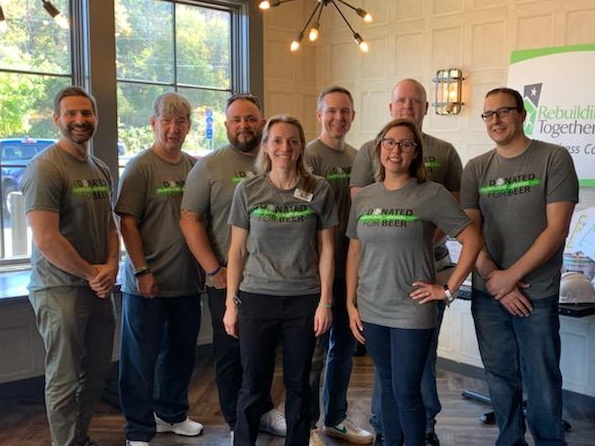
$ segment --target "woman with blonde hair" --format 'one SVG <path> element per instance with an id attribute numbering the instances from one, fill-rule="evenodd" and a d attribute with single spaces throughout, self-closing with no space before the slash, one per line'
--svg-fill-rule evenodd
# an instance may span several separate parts
<path id="1" fill-rule="evenodd" d="M 286 446 L 304 446 L 308 444 L 310 431 L 309 412 L 311 395 L 308 381 L 315 339 L 327 331 L 332 322 L 333 244 L 333 229 L 338 223 L 333 197 L 327 180 L 309 174 L 303 163 L 305 137 L 300 121 L 287 115 L 276 115 L 268 121 L 263 131 L 261 151 L 257 163 L 259 174 L 240 183 L 235 190 L 230 212 L 231 238 L 227 269 L 227 295 L 224 325 L 230 336 L 239 337 L 243 374 L 243 379 L 237 405 L 237 420 L 234 432 L 234 445 L 248 446 L 256 443 L 260 416 L 266 411 L 265 403 L 269 393 L 274 370 L 276 345 L 280 342 L 283 348 L 283 379 L 286 391 L 286 407 L 287 434 L 285 442 Z"/>

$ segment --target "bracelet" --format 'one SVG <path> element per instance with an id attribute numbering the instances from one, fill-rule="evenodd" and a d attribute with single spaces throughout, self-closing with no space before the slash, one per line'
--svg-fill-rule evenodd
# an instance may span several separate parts
<path id="1" fill-rule="evenodd" d="M 329 309 L 332 308 L 332 303 L 330 302 L 319 302 L 319 306 L 321 306 L 321 307 Z"/>
<path id="2" fill-rule="evenodd" d="M 455 299 L 449 287 L 448 288 L 448 284 L 445 283 L 444 285 L 443 283 L 443 287 L 445 294 L 446 299 L 445 300 L 446 306 L 450 306 L 450 305 Z"/>
<path id="3" fill-rule="evenodd" d="M 136 278 L 137 277 L 151 273 L 151 271 L 148 265 L 143 265 L 145 266 L 142 266 L 133 270 L 133 274 Z"/>
<path id="4" fill-rule="evenodd" d="M 220 264 L 218 267 L 211 271 L 206 273 L 206 274 L 208 277 L 212 277 L 214 276 L 221 271 L 222 267 Z"/>

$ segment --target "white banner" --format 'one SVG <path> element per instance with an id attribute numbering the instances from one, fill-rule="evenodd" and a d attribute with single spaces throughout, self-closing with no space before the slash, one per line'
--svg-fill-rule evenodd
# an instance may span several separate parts
<path id="1" fill-rule="evenodd" d="M 581 186 L 586 187 L 595 187 L 595 44 L 516 51 L 512 52 L 508 76 L 508 86 L 520 92 L 524 99 L 527 116 L 525 123 L 525 132 L 530 138 L 546 141 L 564 146 L 572 156 Z"/>

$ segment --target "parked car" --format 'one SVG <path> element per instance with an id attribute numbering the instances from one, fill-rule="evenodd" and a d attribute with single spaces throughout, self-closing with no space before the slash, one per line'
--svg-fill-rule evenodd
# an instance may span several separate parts
<path id="1" fill-rule="evenodd" d="M 50 145 L 57 141 L 54 139 L 38 139 L 28 137 L 21 139 L 0 139 L 0 164 L 1 172 L 2 204 L 5 212 L 10 213 L 10 194 L 19 190 L 23 174 L 28 163 L 35 155 Z"/>

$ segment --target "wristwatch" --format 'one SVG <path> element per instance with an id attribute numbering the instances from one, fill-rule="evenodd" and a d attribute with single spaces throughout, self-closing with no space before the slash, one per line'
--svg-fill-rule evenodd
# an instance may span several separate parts
<path id="1" fill-rule="evenodd" d="M 442 285 L 445 292 L 446 300 L 445 298 L 445 303 L 448 307 L 455 299 L 455 297 L 446 283 Z"/>

